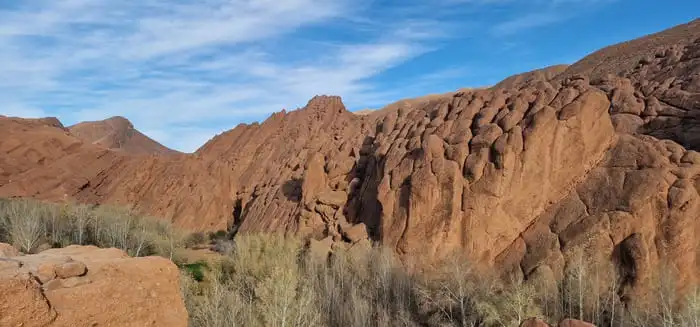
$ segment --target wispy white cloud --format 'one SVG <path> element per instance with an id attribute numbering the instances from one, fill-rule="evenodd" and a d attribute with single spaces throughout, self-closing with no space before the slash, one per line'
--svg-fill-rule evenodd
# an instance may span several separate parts
<path id="1" fill-rule="evenodd" d="M 529 29 L 547 25 L 567 19 L 565 16 L 556 14 L 553 12 L 542 12 L 538 13 L 529 13 L 513 19 L 502 22 L 494 26 L 492 32 L 500 36 L 514 34 Z"/>
<path id="2" fill-rule="evenodd" d="M 474 31 L 508 34 L 551 22 L 553 18 L 527 13 L 516 19 L 492 22 L 475 28 L 479 17 L 473 13 L 475 6 L 504 6 L 519 2 L 512 0 L 443 0 L 428 7 L 424 1 L 408 0 L 405 6 L 374 8 L 378 2 L 371 0 L 203 0 L 197 1 L 167 0 L 116 1 L 112 0 L 32 0 L 0 5 L 0 114 L 27 116 L 56 115 L 66 123 L 103 119 L 116 114 L 127 117 L 140 129 L 160 142 L 180 150 L 193 151 L 207 139 L 241 121 L 259 120 L 274 111 L 299 107 L 316 94 L 340 94 L 350 107 L 377 106 L 405 96 L 402 89 L 389 89 L 375 80 L 379 75 L 440 47 L 439 40 L 461 37 L 467 25 Z M 447 78 L 454 79 L 456 72 L 464 72 L 464 68 L 450 66 L 405 82 L 417 85 Z M 535 0 L 540 1 L 584 1 L 580 0 Z"/>
<path id="3" fill-rule="evenodd" d="M 429 50 L 421 41 L 431 37 L 430 22 L 402 20 L 389 30 L 358 24 L 357 29 L 364 27 L 370 32 L 362 40 L 337 43 L 305 43 L 301 46 L 285 41 L 283 37 L 302 29 L 312 29 L 322 23 L 349 20 L 355 15 L 358 2 L 346 0 L 287 0 L 282 2 L 269 0 L 210 0 L 195 2 L 171 0 L 119 1 L 97 0 L 69 0 L 59 1 L 37 0 L 6 8 L 0 7 L 0 99 L 25 105 L 1 108 L 0 112 L 24 116 L 48 114 L 58 115 L 69 122 L 103 119 L 112 115 L 123 115 L 156 139 L 181 150 L 191 151 L 224 127 L 220 126 L 238 120 L 260 119 L 270 112 L 302 105 L 315 94 L 338 94 L 358 101 L 381 97 L 367 79 Z"/>
<path id="4" fill-rule="evenodd" d="M 14 103 L 4 102 L 1 107 L 0 114 L 6 116 L 11 117 L 34 118 L 39 118 L 46 117 L 47 113 L 43 110 L 39 108 L 30 107 L 20 103 Z"/>
<path id="5" fill-rule="evenodd" d="M 524 9 L 524 11 L 518 12 L 516 16 L 501 21 L 495 24 L 492 28 L 492 33 L 498 36 L 505 36 L 524 32 L 530 29 L 541 27 L 565 21 L 572 18 L 593 7 L 617 1 L 618 0 L 532 0 Z M 461 0 L 464 1 L 474 1 L 506 3 L 515 3 L 515 0 Z"/>

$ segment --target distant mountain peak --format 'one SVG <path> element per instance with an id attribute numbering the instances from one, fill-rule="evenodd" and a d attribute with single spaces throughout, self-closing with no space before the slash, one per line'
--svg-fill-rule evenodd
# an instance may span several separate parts
<path id="1" fill-rule="evenodd" d="M 123 151 L 132 154 L 169 154 L 178 152 L 168 148 L 135 129 L 133 124 L 126 118 L 121 116 L 115 116 L 104 120 L 98 121 L 88 121 L 79 123 L 67 128 L 74 135 L 85 142 L 90 143 L 113 150 Z"/>

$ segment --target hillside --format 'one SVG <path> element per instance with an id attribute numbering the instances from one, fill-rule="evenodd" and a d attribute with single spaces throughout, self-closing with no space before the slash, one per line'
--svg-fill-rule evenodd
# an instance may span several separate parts
<path id="1" fill-rule="evenodd" d="M 112 117 L 106 120 L 98 121 L 82 122 L 68 127 L 69 131 L 84 142 L 98 145 L 108 149 L 123 151 L 132 154 L 172 154 L 176 152 L 162 145 L 135 129 L 132 123 L 123 117 Z"/>
<path id="2" fill-rule="evenodd" d="M 516 88 L 523 84 L 526 84 L 535 81 L 541 80 L 545 81 L 549 81 L 555 78 L 560 74 L 567 70 L 569 66 L 567 65 L 555 65 L 535 70 L 528 72 L 511 76 L 496 84 L 493 88 Z"/>
<path id="3" fill-rule="evenodd" d="M 81 202 L 131 204 L 143 212 L 173 220 L 176 225 L 193 230 L 227 229 L 236 232 L 281 232 L 322 239 L 343 240 L 342 230 L 364 223 L 371 239 L 387 246 L 405 258 L 425 258 L 425 264 L 457 252 L 515 279 L 561 279 L 565 270 L 580 256 L 615 264 L 616 270 L 601 272 L 620 279 L 620 297 L 627 299 L 641 296 L 655 268 L 662 264 L 676 266 L 682 286 L 697 282 L 700 265 L 700 222 L 696 218 L 700 212 L 700 157 L 697 119 L 700 101 L 700 21 L 601 50 L 556 73 L 538 73 L 507 80 L 498 87 L 457 92 L 398 103 L 364 116 L 347 111 L 339 97 L 317 96 L 299 110 L 275 113 L 261 124 L 241 125 L 210 140 L 193 155 L 138 156 L 97 146 L 91 136 L 78 137 L 55 122 L 0 118 L 0 196 L 23 196 L 54 200 L 73 199 Z"/>

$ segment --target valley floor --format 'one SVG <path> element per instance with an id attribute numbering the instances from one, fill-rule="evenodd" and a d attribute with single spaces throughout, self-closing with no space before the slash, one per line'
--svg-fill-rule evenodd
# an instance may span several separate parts
<path id="1" fill-rule="evenodd" d="M 597 266 L 583 259 L 575 267 L 568 267 L 565 277 L 560 282 L 542 283 L 497 278 L 487 271 L 480 270 L 456 254 L 435 267 L 419 269 L 399 260 L 392 252 L 379 246 L 369 246 L 351 252 L 337 247 L 330 256 L 316 253 L 301 240 L 274 234 L 240 235 L 229 241 L 225 233 L 196 234 L 184 235 L 162 221 L 139 216 L 125 209 L 49 204 L 27 200 L 3 200 L 0 204 L 0 242 L 9 242 L 27 254 L 76 243 L 118 248 L 134 256 L 160 255 L 174 261 L 180 268 L 182 294 L 192 326 L 517 326 L 532 316 L 553 324 L 565 318 L 575 318 L 592 322 L 599 326 L 697 326 L 700 322 L 700 292 L 694 290 L 681 297 L 676 291 L 672 272 L 659 272 L 658 281 L 645 299 L 620 299 L 617 281 L 602 278 L 605 267 Z"/>

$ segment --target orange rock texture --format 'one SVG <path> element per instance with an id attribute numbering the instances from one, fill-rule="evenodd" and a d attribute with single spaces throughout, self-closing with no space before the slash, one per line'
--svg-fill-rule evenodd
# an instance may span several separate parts
<path id="1" fill-rule="evenodd" d="M 101 249 L 90 246 L 70 246 L 62 249 L 51 249 L 38 254 L 22 256 L 5 256 L 0 253 L 0 326 L 46 326 L 50 327 L 69 326 L 187 326 L 188 316 L 180 291 L 178 268 L 171 262 L 161 257 L 131 258 L 118 249 Z"/>
<path id="2" fill-rule="evenodd" d="M 109 149 L 125 151 L 131 154 L 171 154 L 176 151 L 170 149 L 151 139 L 134 128 L 133 124 L 123 117 L 112 117 L 103 121 L 83 122 L 79 123 L 68 128 L 71 133 L 85 142 L 95 144 Z"/>
<path id="3" fill-rule="evenodd" d="M 348 112 L 339 97 L 317 96 L 302 109 L 276 113 L 261 124 L 241 125 L 212 139 L 193 154 L 136 154 L 106 146 L 75 127 L 66 130 L 56 119 L 30 120 L 0 117 L 0 196 L 133 205 L 143 212 L 173 220 L 176 225 L 193 230 L 229 230 L 235 232 L 282 232 L 320 239 L 351 241 L 364 233 L 405 257 L 439 259 L 457 251 L 482 264 L 524 279 L 545 275 L 560 279 L 568 265 L 579 255 L 616 263 L 624 292 L 636 293 L 660 263 L 677 266 L 681 285 L 695 283 L 700 265 L 700 219 L 700 152 L 700 27 L 700 19 L 660 33 L 603 49 L 570 66 L 558 66 L 513 77 L 492 88 L 461 91 L 397 103 L 361 116 Z"/>

